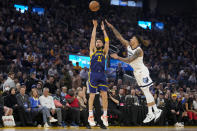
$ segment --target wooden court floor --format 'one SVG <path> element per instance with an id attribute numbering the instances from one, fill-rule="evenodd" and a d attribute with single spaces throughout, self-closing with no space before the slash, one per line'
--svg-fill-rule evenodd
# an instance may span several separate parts
<path id="1" fill-rule="evenodd" d="M 187 126 L 183 128 L 177 128 L 172 126 L 170 127 L 164 126 L 166 127 L 155 127 L 151 126 L 147 127 L 143 126 L 141 126 L 136 127 L 108 127 L 108 129 L 106 130 L 115 131 L 197 131 L 197 126 Z M 102 131 L 107 131 L 105 130 L 101 129 L 97 127 L 93 127 L 92 129 L 87 129 L 83 127 L 77 128 L 72 127 L 66 128 L 57 127 L 47 128 L 30 127 L 17 127 L 15 128 L 0 128 L 0 131 L 66 131 L 64 130 L 69 131 L 89 131 L 93 130 Z"/>

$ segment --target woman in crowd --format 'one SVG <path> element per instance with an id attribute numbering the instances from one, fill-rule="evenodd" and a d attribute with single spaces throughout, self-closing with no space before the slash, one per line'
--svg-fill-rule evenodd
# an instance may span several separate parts
<path id="1" fill-rule="evenodd" d="M 31 107 L 32 114 L 33 116 L 33 120 L 38 121 L 36 120 L 40 113 L 42 114 L 43 119 L 43 123 L 46 125 L 48 125 L 47 120 L 48 118 L 51 119 L 49 115 L 47 114 L 51 114 L 50 113 L 46 107 L 42 107 L 39 100 L 38 90 L 37 89 L 33 89 L 31 95 L 32 96 L 28 99 L 30 99 Z"/>
<path id="2" fill-rule="evenodd" d="M 34 121 L 36 121 L 37 123 L 39 116 L 39 114 L 41 114 L 43 110 L 43 109 L 40 104 L 40 102 L 38 98 L 39 98 L 37 89 L 34 88 L 31 93 L 31 98 L 30 96 L 29 100 L 31 104 L 31 110 L 32 114 L 31 112 L 33 120 Z"/>
<path id="3" fill-rule="evenodd" d="M 10 88 L 9 93 L 9 95 L 5 97 L 4 101 L 4 105 L 12 109 L 13 109 L 14 114 L 16 114 L 16 117 L 19 117 L 21 124 L 21 126 L 26 126 L 25 117 L 24 111 L 22 107 L 20 107 L 17 103 L 16 92 L 15 88 Z M 16 118 L 15 119 L 16 121 Z"/>

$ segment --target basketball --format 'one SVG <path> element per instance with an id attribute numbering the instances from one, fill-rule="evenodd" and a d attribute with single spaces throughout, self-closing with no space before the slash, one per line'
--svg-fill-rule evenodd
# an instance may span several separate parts
<path id="1" fill-rule="evenodd" d="M 91 1 L 89 5 L 90 10 L 94 12 L 98 11 L 100 8 L 100 4 L 96 1 Z"/>

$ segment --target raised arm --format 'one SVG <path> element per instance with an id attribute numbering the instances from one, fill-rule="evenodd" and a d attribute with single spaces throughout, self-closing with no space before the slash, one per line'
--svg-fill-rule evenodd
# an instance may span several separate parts
<path id="1" fill-rule="evenodd" d="M 126 58 L 119 57 L 118 55 L 114 53 L 115 54 L 111 54 L 111 57 L 115 59 L 117 59 L 126 63 L 130 63 L 136 59 L 137 58 L 143 56 L 143 52 L 142 49 L 137 49 L 135 53 L 131 56 Z"/>
<path id="2" fill-rule="evenodd" d="M 105 43 L 104 50 L 105 55 L 109 54 L 108 53 L 109 47 L 109 38 L 107 34 L 105 29 L 104 22 L 102 20 L 101 28 L 103 32 L 104 36 Z"/>
<path id="3" fill-rule="evenodd" d="M 127 47 L 129 45 L 129 41 L 125 40 L 122 36 L 112 24 L 111 24 L 106 20 L 104 21 L 107 23 L 108 27 L 112 29 L 113 32 L 116 37 L 123 45 Z"/>
<path id="4" fill-rule="evenodd" d="M 93 24 L 94 26 L 92 32 L 90 44 L 90 55 L 92 55 L 95 49 L 95 44 L 96 34 L 96 30 L 98 23 L 97 25 L 97 20 L 93 20 Z"/>

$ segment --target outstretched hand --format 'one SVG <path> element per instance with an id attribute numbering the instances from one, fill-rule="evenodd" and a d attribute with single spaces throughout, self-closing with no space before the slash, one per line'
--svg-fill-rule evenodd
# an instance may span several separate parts
<path id="1" fill-rule="evenodd" d="M 93 20 L 93 23 L 94 27 L 97 27 L 98 23 L 97 20 Z"/>
<path id="2" fill-rule="evenodd" d="M 115 53 L 114 53 L 109 56 L 113 57 L 111 58 L 118 59 L 118 55 Z"/>
<path id="3" fill-rule="evenodd" d="M 106 23 L 109 28 L 112 28 L 114 26 L 106 20 L 105 21 Z"/>

